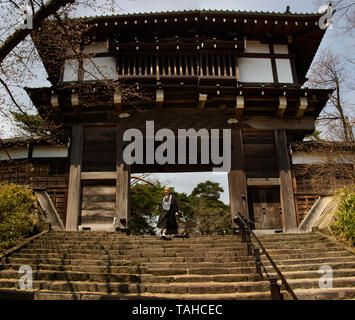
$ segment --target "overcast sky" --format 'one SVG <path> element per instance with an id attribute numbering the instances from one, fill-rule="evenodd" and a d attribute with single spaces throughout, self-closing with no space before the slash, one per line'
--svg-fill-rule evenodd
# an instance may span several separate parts
<path id="1" fill-rule="evenodd" d="M 267 11 L 284 12 L 288 4 L 291 8 L 291 12 L 306 13 L 316 12 L 319 7 L 317 0 L 274 0 L 270 1 L 262 0 L 185 0 L 120 0 L 121 11 L 116 14 L 129 13 L 148 12 L 182 10 L 208 9 Z M 163 184 L 173 186 L 179 192 L 184 192 L 189 194 L 198 183 L 209 179 L 220 183 L 222 187 L 225 191 L 222 195 L 222 201 L 229 204 L 228 183 L 227 174 L 218 175 L 210 173 L 166 174 L 156 174 L 155 176 L 159 178 Z M 349 56 L 354 59 L 354 37 L 350 33 L 345 35 L 341 34 L 337 30 L 337 21 L 334 21 L 336 27 L 332 30 L 328 30 L 320 48 L 328 46 L 332 48 L 336 53 Z M 43 69 L 38 71 L 37 79 L 32 79 L 31 84 L 25 84 L 32 87 L 47 86 L 50 84 L 45 80 L 46 76 Z M 83 11 L 83 15 L 95 15 L 95 13 Z M 8 126 L 7 135 L 12 135 Z M 27 101 L 25 95 L 22 101 Z M 322 1 L 326 4 L 330 1 Z"/>

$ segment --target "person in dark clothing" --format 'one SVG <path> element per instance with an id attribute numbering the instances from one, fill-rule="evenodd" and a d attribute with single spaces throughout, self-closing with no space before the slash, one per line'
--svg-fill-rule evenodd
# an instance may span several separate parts
<path id="1" fill-rule="evenodd" d="M 162 229 L 162 239 L 171 239 L 170 237 L 168 238 L 167 235 L 174 235 L 178 234 L 178 227 L 176 219 L 179 210 L 178 203 L 175 196 L 170 193 L 169 187 L 165 187 L 164 192 L 164 196 L 162 202 L 162 212 L 159 217 L 157 227 Z"/>

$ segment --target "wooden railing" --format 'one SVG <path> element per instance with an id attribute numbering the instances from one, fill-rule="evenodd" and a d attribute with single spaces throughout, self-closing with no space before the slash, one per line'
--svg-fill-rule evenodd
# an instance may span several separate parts
<path id="1" fill-rule="evenodd" d="M 263 278 L 264 278 L 262 270 L 263 269 L 266 276 L 270 283 L 271 299 L 274 300 L 283 300 L 283 296 L 280 291 L 280 287 L 278 283 L 278 279 L 270 276 L 267 271 L 260 258 L 260 249 L 263 255 L 264 254 L 279 277 L 282 283 L 282 287 L 287 290 L 294 300 L 298 300 L 297 297 L 284 276 L 268 253 L 256 235 L 251 229 L 249 225 L 251 221 L 247 217 L 242 217 L 237 213 L 234 221 L 239 228 L 243 243 L 247 243 L 248 255 L 253 255 L 255 259 L 256 267 L 256 272 Z M 259 247 L 254 246 L 250 236 L 254 237 Z"/>
<path id="2" fill-rule="evenodd" d="M 190 76 L 192 77 L 197 76 L 202 77 L 206 76 L 211 77 L 218 77 L 235 78 L 238 73 L 237 68 L 237 60 L 234 53 L 229 52 L 221 53 L 210 52 L 196 53 L 184 53 L 144 53 L 120 54 L 117 59 L 118 73 L 119 77 L 127 77 L 178 76 L 183 77 Z"/>

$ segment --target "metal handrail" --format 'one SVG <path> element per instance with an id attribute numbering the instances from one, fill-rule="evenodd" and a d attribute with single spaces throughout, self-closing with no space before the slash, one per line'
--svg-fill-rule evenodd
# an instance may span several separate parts
<path id="1" fill-rule="evenodd" d="M 243 217 L 241 217 L 237 212 L 235 221 L 241 226 L 240 227 L 244 229 L 244 233 L 246 231 L 253 236 L 261 249 L 269 261 L 271 265 L 281 279 L 283 287 L 288 291 L 293 298 L 295 300 L 299 300 L 298 299 L 294 292 L 288 283 L 286 279 L 266 250 L 256 235 L 250 228 L 248 224 L 244 221 Z M 248 245 L 254 246 L 253 245 L 250 238 L 250 237 L 247 237 L 247 241 L 251 242 Z M 263 269 L 264 269 L 268 277 L 268 275 L 264 266 L 263 265 Z M 270 282 L 273 281 L 270 278 Z"/>

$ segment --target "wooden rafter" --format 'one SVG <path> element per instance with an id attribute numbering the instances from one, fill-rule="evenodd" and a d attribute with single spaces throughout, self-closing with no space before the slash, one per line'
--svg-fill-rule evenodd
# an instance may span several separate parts
<path id="1" fill-rule="evenodd" d="M 201 111 L 202 110 L 204 109 L 208 96 L 207 94 L 203 94 L 201 93 L 199 94 L 198 107 Z"/>
<path id="2" fill-rule="evenodd" d="M 283 117 L 286 110 L 287 104 L 287 100 L 286 96 L 280 96 L 279 99 L 279 105 L 277 111 L 276 116 L 280 118 Z"/>
<path id="3" fill-rule="evenodd" d="M 115 111 L 118 113 L 120 113 L 122 109 L 122 95 L 119 93 L 114 93 L 114 99 L 113 99 Z"/>
<path id="4" fill-rule="evenodd" d="M 308 104 L 308 102 L 307 97 L 300 97 L 299 100 L 296 113 L 296 118 L 301 118 L 304 114 L 307 108 Z"/>
<path id="5" fill-rule="evenodd" d="M 58 95 L 56 95 L 52 94 L 51 99 L 51 105 L 55 110 L 59 110 L 59 99 Z"/>
<path id="6" fill-rule="evenodd" d="M 161 109 L 163 108 L 164 100 L 164 91 L 162 89 L 158 89 L 157 91 L 156 89 L 156 107 L 157 109 Z"/>
<path id="7" fill-rule="evenodd" d="M 75 93 L 71 95 L 71 104 L 76 112 L 80 111 L 78 110 L 79 108 L 78 109 L 79 105 L 79 97 L 78 93 Z"/>
<path id="8" fill-rule="evenodd" d="M 237 96 L 236 99 L 236 117 L 239 118 L 243 115 L 244 107 L 244 96 Z"/>

